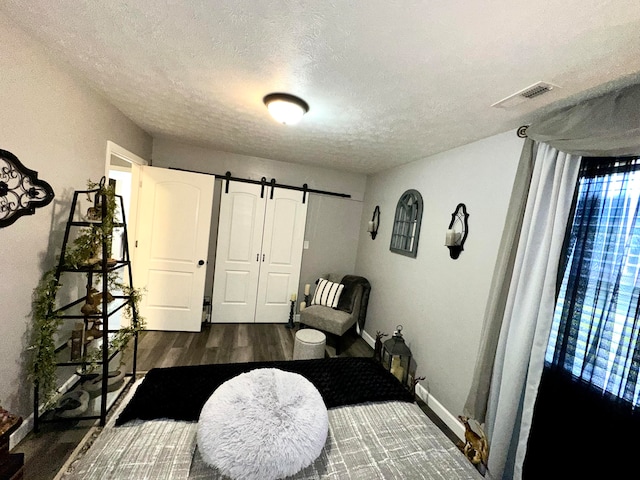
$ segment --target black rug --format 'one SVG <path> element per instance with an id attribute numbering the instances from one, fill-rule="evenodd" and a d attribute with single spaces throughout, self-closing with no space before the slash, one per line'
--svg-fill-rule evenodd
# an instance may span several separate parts
<path id="1" fill-rule="evenodd" d="M 215 389 L 226 381 L 242 373 L 258 368 L 276 368 L 286 371 L 301 374 L 316 386 L 328 408 L 367 402 L 389 401 L 393 400 L 413 402 L 414 398 L 400 382 L 377 362 L 371 358 L 349 357 L 325 358 L 325 359 L 220 364 L 162 368 L 156 368 L 149 371 L 137 389 L 133 397 L 116 420 L 116 426 L 133 419 L 150 420 L 160 418 L 193 421 L 197 421 L 202 408 Z"/>

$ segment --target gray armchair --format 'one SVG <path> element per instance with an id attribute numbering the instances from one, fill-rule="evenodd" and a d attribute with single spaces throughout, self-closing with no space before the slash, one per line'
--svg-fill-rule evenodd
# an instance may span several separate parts
<path id="1" fill-rule="evenodd" d="M 320 305 L 311 305 L 300 312 L 300 319 L 301 329 L 305 326 L 314 328 L 329 334 L 335 339 L 336 355 L 341 353 L 342 336 L 357 323 L 362 330 L 366 319 L 366 314 L 371 286 L 366 278 L 353 275 L 345 275 L 340 282 L 344 287 L 336 308 Z"/>

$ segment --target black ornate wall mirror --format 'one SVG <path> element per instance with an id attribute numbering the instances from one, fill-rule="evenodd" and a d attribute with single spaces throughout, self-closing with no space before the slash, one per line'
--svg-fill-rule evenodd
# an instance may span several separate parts
<path id="1" fill-rule="evenodd" d="M 31 215 L 35 213 L 35 209 L 48 205 L 54 199 L 54 192 L 50 185 L 46 182 L 38 179 L 38 173 L 25 167 L 12 152 L 0 149 L 0 227 L 5 227 L 12 224 L 23 215 Z"/>

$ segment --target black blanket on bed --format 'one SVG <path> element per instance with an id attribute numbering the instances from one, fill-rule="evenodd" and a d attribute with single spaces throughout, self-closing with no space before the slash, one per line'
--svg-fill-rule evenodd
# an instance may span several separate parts
<path id="1" fill-rule="evenodd" d="M 258 368 L 276 368 L 286 371 L 300 374 L 313 383 L 322 396 L 327 408 L 370 402 L 395 400 L 411 402 L 415 400 L 400 382 L 377 362 L 370 358 L 346 357 L 320 359 L 202 365 L 151 369 L 146 375 L 130 401 L 116 420 L 116 426 L 133 419 L 147 420 L 161 418 L 192 421 L 197 421 L 202 408 L 215 389 L 226 381 L 242 373 Z"/>

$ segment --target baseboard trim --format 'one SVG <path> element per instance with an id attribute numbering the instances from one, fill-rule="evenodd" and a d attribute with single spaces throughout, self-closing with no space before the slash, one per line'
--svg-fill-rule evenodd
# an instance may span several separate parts
<path id="1" fill-rule="evenodd" d="M 23 440 L 33 428 L 34 416 L 32 412 L 27 418 L 23 420 L 22 424 L 10 435 L 9 444 L 9 449 L 11 450 Z"/>
<path id="2" fill-rule="evenodd" d="M 375 339 L 369 335 L 366 331 L 362 330 L 361 332 L 361 336 L 365 341 L 371 348 L 375 348 Z"/>
<path id="3" fill-rule="evenodd" d="M 427 405 L 451 430 L 460 440 L 464 440 L 464 436 L 465 432 L 464 427 L 457 417 L 453 415 L 434 397 L 419 383 L 416 387 L 416 395 L 427 404 Z"/>
<path id="4" fill-rule="evenodd" d="M 416 395 L 427 404 L 428 407 L 443 421 L 460 440 L 464 440 L 464 427 L 455 415 L 451 414 L 444 406 L 419 383 L 416 386 Z M 364 330 L 360 332 L 361 337 L 373 348 L 375 348 L 375 339 Z"/>

